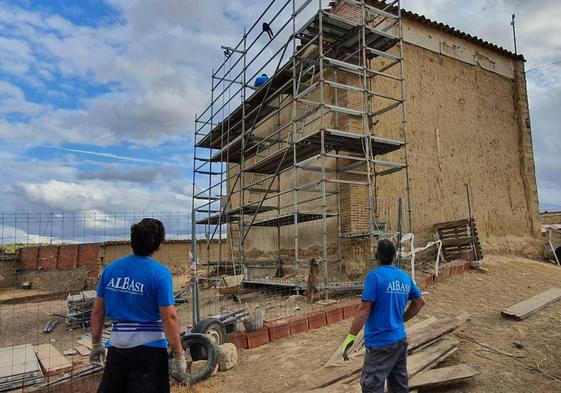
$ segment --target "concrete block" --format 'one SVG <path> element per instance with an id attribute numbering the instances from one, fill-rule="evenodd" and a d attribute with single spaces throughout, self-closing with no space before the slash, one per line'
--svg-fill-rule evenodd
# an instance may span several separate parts
<path id="1" fill-rule="evenodd" d="M 237 331 L 229 334 L 229 339 L 230 343 L 234 344 L 238 349 L 247 349 L 248 347 L 247 337 L 245 333 Z"/>
<path id="2" fill-rule="evenodd" d="M 237 348 L 234 344 L 230 343 L 226 343 L 218 346 L 218 371 L 226 371 L 231 369 L 237 365 L 238 361 Z"/>
<path id="3" fill-rule="evenodd" d="M 246 333 L 248 350 L 270 342 L 268 331 L 267 327 L 263 327 L 257 331 Z"/>
<path id="4" fill-rule="evenodd" d="M 338 322 L 343 320 L 344 319 L 343 314 L 343 310 L 342 305 L 336 305 L 334 306 L 326 307 L 325 311 L 326 317 L 326 322 L 329 324 Z"/>
<path id="5" fill-rule="evenodd" d="M 309 327 L 310 329 L 314 329 L 319 328 L 326 325 L 327 323 L 326 319 L 326 315 L 324 311 L 315 311 L 308 314 L 308 321 Z"/>
<path id="6" fill-rule="evenodd" d="M 306 297 L 302 295 L 290 295 L 288 299 L 289 302 L 293 302 L 294 303 L 298 302 L 302 302 L 306 301 Z"/>
<path id="7" fill-rule="evenodd" d="M 306 316 L 298 316 L 294 317 L 288 318 L 290 333 L 291 335 L 303 332 L 306 332 L 310 330 L 309 326 L 308 317 Z"/>
<path id="8" fill-rule="evenodd" d="M 268 329 L 270 341 L 273 341 L 287 337 L 290 335 L 290 328 L 289 323 L 287 319 L 279 319 L 274 321 L 265 321 L 264 326 Z"/>

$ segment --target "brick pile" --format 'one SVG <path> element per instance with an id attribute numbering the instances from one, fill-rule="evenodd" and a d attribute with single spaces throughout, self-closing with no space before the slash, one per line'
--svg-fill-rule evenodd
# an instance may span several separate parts
<path id="1" fill-rule="evenodd" d="M 234 332 L 229 335 L 230 341 L 239 349 L 251 349 L 267 343 L 273 341 L 279 340 L 293 335 L 322 327 L 328 324 L 335 323 L 354 316 L 359 302 L 358 298 L 353 300 L 339 303 L 325 308 L 321 310 L 315 310 L 300 316 L 290 316 L 278 317 L 273 319 L 265 320 L 262 328 L 254 332 Z"/>

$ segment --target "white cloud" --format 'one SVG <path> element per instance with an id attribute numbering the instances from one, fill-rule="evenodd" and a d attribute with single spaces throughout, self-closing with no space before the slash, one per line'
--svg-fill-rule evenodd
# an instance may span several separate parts
<path id="1" fill-rule="evenodd" d="M 0 114 L 17 113 L 31 115 L 39 113 L 42 108 L 40 105 L 27 101 L 22 90 L 16 86 L 5 81 L 0 80 Z"/>
<path id="2" fill-rule="evenodd" d="M 510 24 L 512 14 L 516 12 L 516 28 L 519 53 L 523 54 L 527 62 L 526 69 L 561 60 L 561 4 L 556 0 L 543 0 L 529 1 L 525 0 L 499 1 L 475 0 L 467 3 L 451 0 L 410 0 L 402 2 L 405 8 L 424 14 L 429 18 L 444 22 L 483 39 L 497 44 L 513 52 L 512 28 Z M 538 185 L 540 201 L 561 206 L 561 177 L 558 172 L 561 167 L 561 131 L 560 127 L 561 119 L 561 64 L 530 71 L 527 75 L 528 90 Z"/>
<path id="3" fill-rule="evenodd" d="M 193 117 L 209 102 L 210 72 L 222 59 L 221 45 L 236 45 L 244 26 L 250 26 L 266 5 L 256 0 L 213 1 L 201 2 L 193 0 L 109 0 L 121 14 L 117 23 L 88 26 L 78 25 L 59 16 L 22 8 L 8 2 L 0 3 L 0 69 L 11 77 L 0 82 L 0 114 L 19 113 L 30 117 L 29 122 L 15 123 L 0 118 L 0 142 L 14 150 L 10 160 L 0 157 L 4 180 L 9 184 L 19 184 L 0 196 L 5 206 L 45 208 L 125 210 L 152 205 L 172 209 L 190 207 L 190 202 L 185 203 L 189 181 L 184 179 L 131 188 L 129 184 L 99 179 L 80 180 L 77 165 L 84 162 L 74 159 L 43 161 L 24 157 L 26 148 L 43 144 L 56 145 L 66 142 L 105 146 L 127 141 L 137 149 L 154 149 L 164 141 L 184 141 L 193 127 Z M 556 0 L 525 1 L 521 0 L 505 1 L 474 0 L 468 3 L 455 0 L 409 0 L 402 3 L 405 7 L 510 49 L 512 45 L 510 15 L 516 11 L 519 47 L 528 60 L 528 67 L 561 59 L 561 8 Z M 561 167 L 559 128 L 561 121 L 561 67 L 555 66 L 530 72 L 528 83 L 541 199 L 559 202 L 561 187 L 557 168 Z M 45 92 L 53 101 L 41 105 L 31 102 L 24 92 L 22 85 Z M 92 94 L 88 88 L 102 83 L 107 90 Z M 168 158 L 184 162 L 192 152 Z M 76 105 L 56 105 L 59 100 Z"/>
<path id="4" fill-rule="evenodd" d="M 172 191 L 169 187 L 161 187 L 156 193 L 145 187 L 134 187 L 127 184 L 114 183 L 97 180 L 83 180 L 79 182 L 70 182 L 53 180 L 40 183 L 19 183 L 15 186 L 23 197 L 34 204 L 56 210 L 94 210 L 107 212 L 116 211 L 140 211 L 144 210 L 165 211 L 185 211 L 191 205 L 191 198 L 185 194 Z"/>

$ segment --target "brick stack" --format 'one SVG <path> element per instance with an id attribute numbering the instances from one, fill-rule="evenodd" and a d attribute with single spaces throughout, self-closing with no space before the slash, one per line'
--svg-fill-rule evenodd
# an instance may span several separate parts
<path id="1" fill-rule="evenodd" d="M 314 310 L 300 316 L 285 316 L 271 319 L 264 321 L 264 327 L 254 332 L 234 332 L 229 335 L 230 341 L 239 349 L 251 349 L 272 341 L 280 340 L 295 334 L 307 332 L 311 329 L 315 329 L 320 328 L 328 324 L 335 323 L 346 319 L 351 318 L 355 315 L 359 300 L 355 299 L 326 307 L 322 310 Z"/>

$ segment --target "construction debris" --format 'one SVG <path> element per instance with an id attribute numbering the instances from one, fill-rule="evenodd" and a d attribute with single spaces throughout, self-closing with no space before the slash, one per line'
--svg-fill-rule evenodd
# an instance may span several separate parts
<path id="1" fill-rule="evenodd" d="M 226 371 L 231 369 L 237 365 L 238 361 L 237 347 L 231 343 L 226 343 L 218 346 L 218 371 Z"/>
<path id="2" fill-rule="evenodd" d="M 534 296 L 508 308 L 501 311 L 502 316 L 513 318 L 517 320 L 521 320 L 526 318 L 543 308 L 561 299 L 561 288 L 552 288 L 544 292 Z"/>
<path id="3" fill-rule="evenodd" d="M 444 336 L 458 327 L 468 319 L 468 314 L 463 314 L 455 318 L 449 318 L 441 320 L 430 318 L 430 322 L 421 322 L 419 326 L 412 326 L 409 330 L 408 369 L 408 373 L 410 377 L 435 366 L 447 358 L 456 351 L 459 341 L 455 338 Z M 356 352 L 352 353 L 348 362 L 338 361 L 329 366 L 325 366 L 311 373 L 298 378 L 289 388 L 293 391 L 305 391 L 325 388 L 325 392 L 334 392 L 355 391 L 354 385 L 358 384 L 359 376 L 363 365 L 364 347 Z M 438 375 L 431 375 L 425 380 L 435 379 Z"/>
<path id="4" fill-rule="evenodd" d="M 63 373 L 72 369 L 74 364 L 70 361 L 51 344 L 47 343 L 48 344 L 42 344 L 35 347 L 35 352 L 40 363 L 45 376 L 50 376 Z"/>
<path id="5" fill-rule="evenodd" d="M 445 222 L 433 225 L 438 235 L 438 239 L 442 241 L 442 248 L 443 256 L 446 261 L 451 261 L 460 259 L 465 260 L 469 260 L 469 253 L 472 253 L 472 260 L 480 260 L 484 257 L 478 235 L 475 219 L 463 219 L 460 220 Z"/>
<path id="6" fill-rule="evenodd" d="M 25 344 L 14 346 L 0 348 L 0 391 L 3 391 L 15 389 L 30 385 L 41 383 L 43 382 L 43 375 L 42 371 L 31 344 Z"/>
<path id="7" fill-rule="evenodd" d="M 90 290 L 88 291 L 82 291 L 78 293 L 70 294 L 67 296 L 68 310 L 66 317 L 66 325 L 67 329 L 83 328 L 84 329 L 90 325 L 91 316 L 96 295 L 95 290 Z"/>
<path id="8" fill-rule="evenodd" d="M 433 388 L 464 381 L 477 375 L 478 373 L 469 366 L 464 364 L 454 366 L 435 369 L 423 371 L 413 376 L 409 381 L 409 389 L 418 389 Z"/>
<path id="9" fill-rule="evenodd" d="M 48 321 L 43 329 L 43 333 L 47 333 L 47 334 L 52 332 L 60 322 L 60 319 L 56 318 L 55 319 Z"/>

